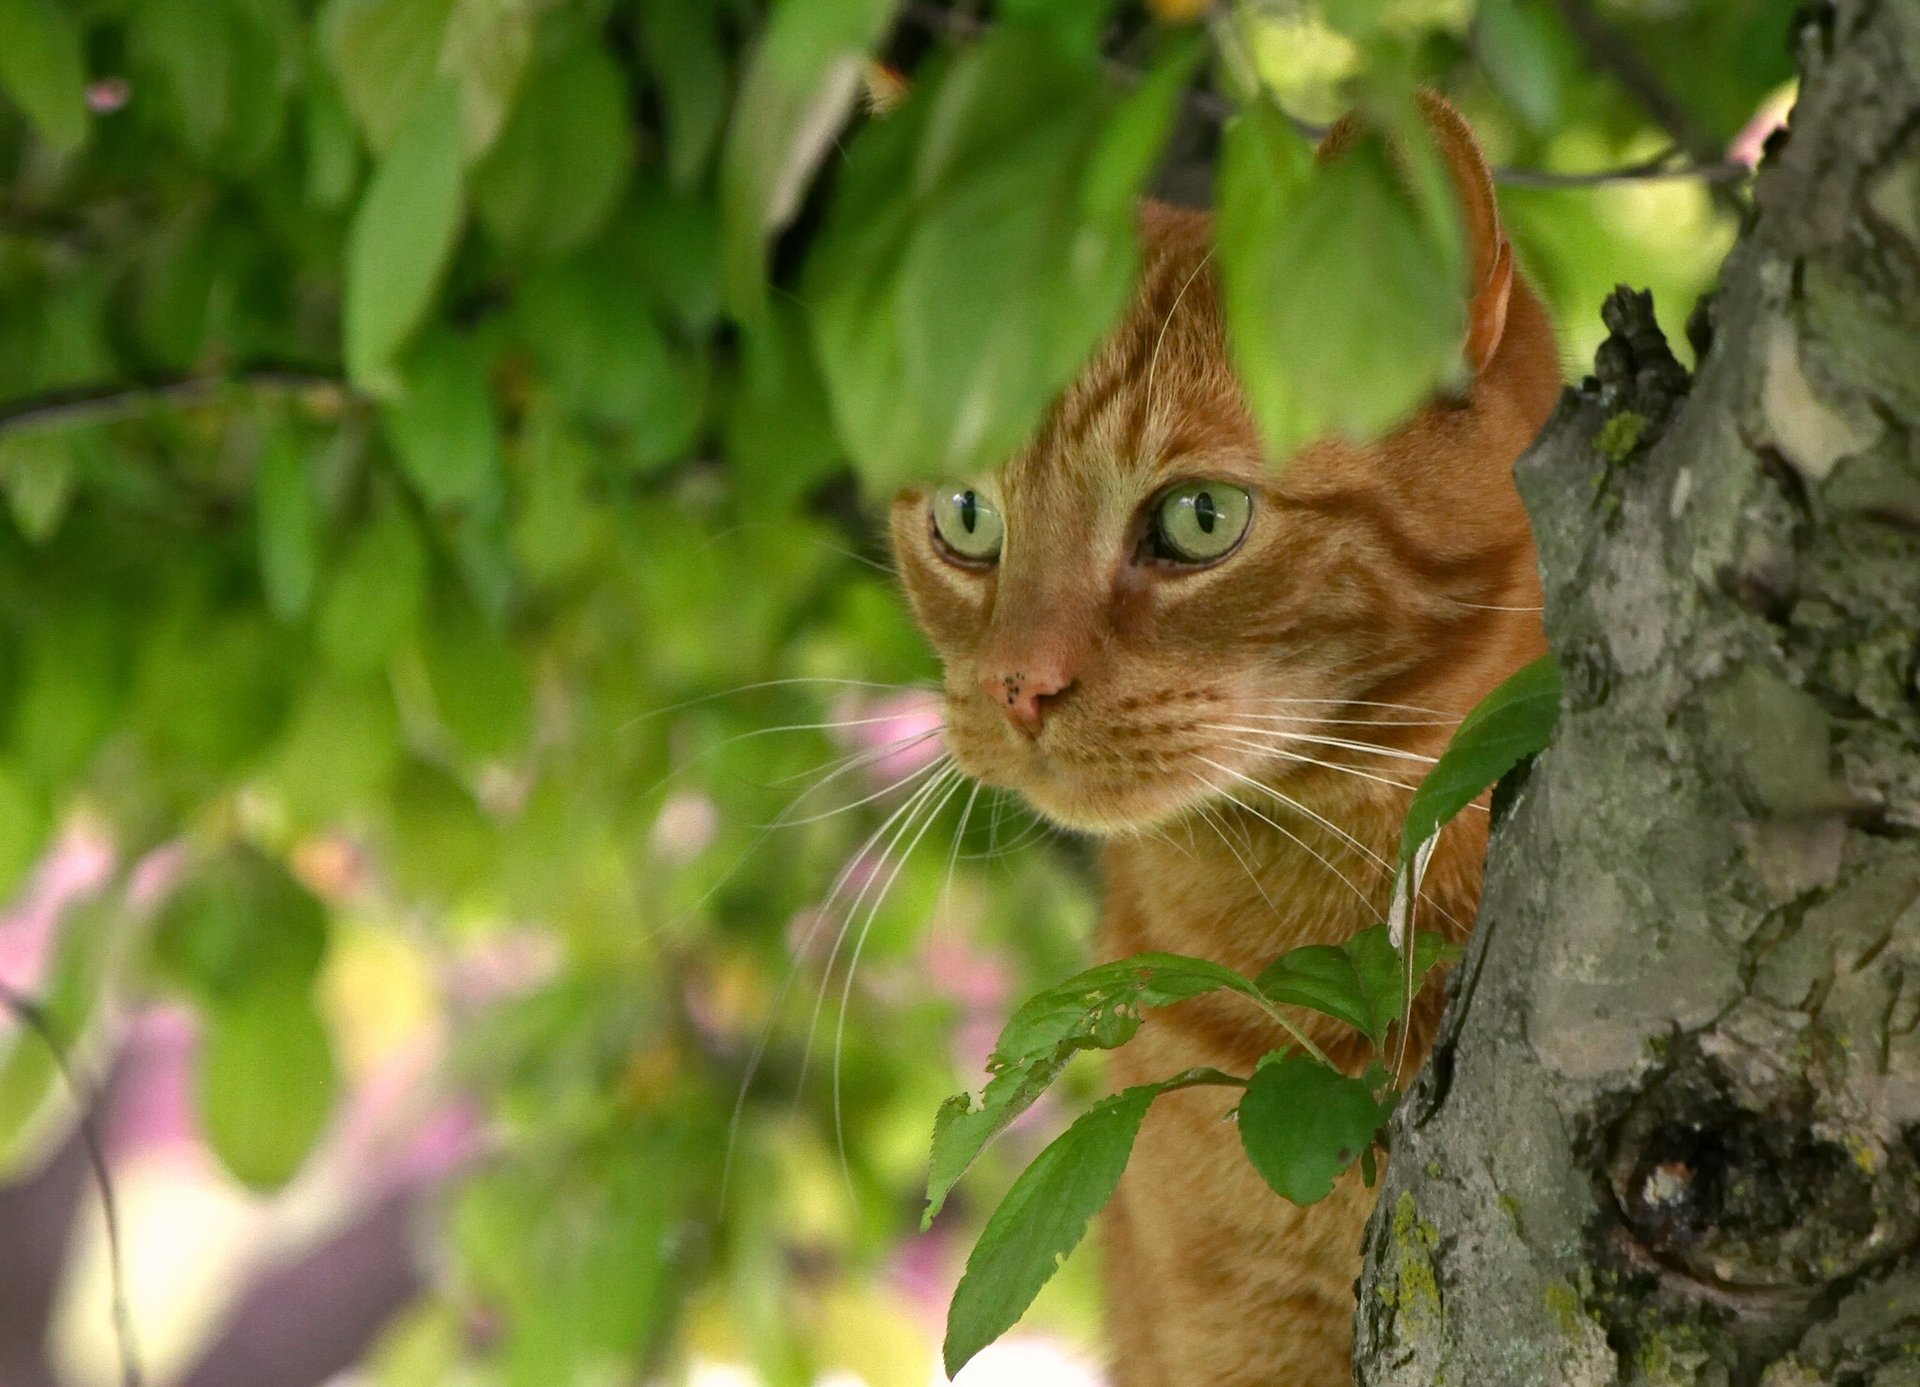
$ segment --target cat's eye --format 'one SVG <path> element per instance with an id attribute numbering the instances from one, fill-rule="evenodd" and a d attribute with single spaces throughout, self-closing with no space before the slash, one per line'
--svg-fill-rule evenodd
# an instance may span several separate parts
<path id="1" fill-rule="evenodd" d="M 1209 563 L 1227 555 L 1238 545 L 1248 528 L 1252 511 L 1251 495 L 1240 487 L 1212 480 L 1184 483 L 1164 493 L 1155 503 L 1151 519 L 1154 557 L 1189 564 Z"/>
<path id="2" fill-rule="evenodd" d="M 932 523 L 936 537 L 951 554 L 966 563 L 986 564 L 998 559 L 1004 539 L 1004 524 L 999 513 L 985 496 L 973 488 L 961 486 L 944 486 L 935 491 L 931 501 Z"/>

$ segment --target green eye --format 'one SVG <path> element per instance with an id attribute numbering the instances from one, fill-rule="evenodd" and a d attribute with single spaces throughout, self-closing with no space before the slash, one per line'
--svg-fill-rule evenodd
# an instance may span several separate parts
<path id="1" fill-rule="evenodd" d="M 934 530 L 939 539 L 952 553 L 969 562 L 986 563 L 998 558 L 1004 538 L 1004 525 L 1000 514 L 982 494 L 973 488 L 946 486 L 934 492 L 931 508 Z"/>
<path id="2" fill-rule="evenodd" d="M 1174 488 L 1163 495 L 1156 504 L 1152 520 L 1157 556 L 1188 563 L 1203 563 L 1219 559 L 1235 548 L 1247 530 L 1253 506 L 1249 494 L 1239 487 L 1219 482 L 1190 482 Z"/>

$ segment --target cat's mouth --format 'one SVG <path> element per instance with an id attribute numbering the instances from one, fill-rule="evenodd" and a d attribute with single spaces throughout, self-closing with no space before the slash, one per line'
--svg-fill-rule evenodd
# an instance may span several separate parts
<path id="1" fill-rule="evenodd" d="M 948 745 L 959 767 L 981 783 L 1016 793 L 1034 812 L 1059 827 L 1106 837 L 1148 832 L 1178 820 L 1218 793 L 1220 784 L 1249 773 L 1244 752 L 1210 744 L 1156 745 L 1122 722 L 1091 720 L 1083 727 L 1051 727 L 1038 738 L 1009 735 L 995 723 L 952 710 L 948 722 Z"/>

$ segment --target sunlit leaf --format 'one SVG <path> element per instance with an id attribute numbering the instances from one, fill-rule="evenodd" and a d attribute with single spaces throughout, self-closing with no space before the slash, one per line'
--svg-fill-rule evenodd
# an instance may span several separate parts
<path id="1" fill-rule="evenodd" d="M 1117 93 L 1097 61 L 1064 53 L 1047 36 L 1007 26 L 960 55 L 897 113 L 866 128 L 852 145 L 828 225 L 806 278 L 819 356 L 842 436 L 866 478 L 881 489 L 915 476 L 961 474 L 1004 457 L 1032 430 L 1052 397 L 1092 352 L 1127 300 L 1137 252 L 1133 196 L 1150 169 L 1198 50 L 1179 45 L 1133 93 Z"/>
<path id="2" fill-rule="evenodd" d="M 807 182 L 853 108 L 867 51 L 880 37 L 899 0 L 783 0 L 776 7 L 747 68 L 726 137 L 720 181 L 725 281 L 730 301 L 742 313 L 756 312 L 765 300 L 764 257 L 768 241 L 794 215 Z"/>
<path id="3" fill-rule="evenodd" d="M 350 375 L 363 386 L 390 391 L 396 386 L 391 362 L 419 326 L 438 289 L 460 231 L 465 207 L 458 90 L 444 78 L 423 96 L 380 163 L 355 212 L 347 250 L 344 316 L 345 351 Z"/>
<path id="4" fill-rule="evenodd" d="M 1565 97 L 1563 69 L 1568 57 L 1557 19 L 1544 0 L 1482 0 L 1475 12 L 1472 39 L 1474 50 L 1494 87 L 1535 130 L 1550 131 L 1561 122 Z"/>
<path id="5" fill-rule="evenodd" d="M 83 34 L 68 7 L 54 0 L 0 0 L 0 89 L 26 113 L 46 143 L 60 153 L 70 153 L 81 145 L 87 134 Z"/>
<path id="6" fill-rule="evenodd" d="M 332 1114 L 337 1080 L 329 1037 L 307 989 L 286 984 L 251 989 L 202 1012 L 204 1031 L 197 1068 L 196 1097 L 203 1133 L 224 1167 L 247 1187 L 265 1192 L 280 1188 L 298 1172 Z"/>
<path id="7" fill-rule="evenodd" d="M 322 41 L 346 105 L 376 151 L 384 152 L 396 139 L 437 76 L 449 18 L 458 0 L 330 0 L 318 21 Z"/>
<path id="8" fill-rule="evenodd" d="M 1234 357 L 1257 423 L 1273 459 L 1283 461 L 1303 443 L 1326 434 L 1368 439 L 1397 424 L 1459 371 L 1466 302 L 1456 267 L 1376 138 L 1363 138 L 1336 160 L 1317 164 L 1309 146 L 1277 109 L 1263 102 L 1249 107 L 1229 126 L 1220 176 L 1216 253 Z"/>

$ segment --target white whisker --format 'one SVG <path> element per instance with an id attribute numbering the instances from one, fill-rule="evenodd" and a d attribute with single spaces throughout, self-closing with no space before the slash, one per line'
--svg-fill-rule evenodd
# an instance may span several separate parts
<path id="1" fill-rule="evenodd" d="M 874 922 L 891 888 L 922 839 L 964 783 L 964 778 L 956 771 L 946 789 L 928 811 L 873 901 L 856 937 L 841 990 L 839 1013 L 835 1030 L 832 1070 L 832 1106 L 837 1150 L 850 1197 L 855 1196 L 850 1166 L 846 1155 L 842 1095 L 842 1064 L 845 1032 L 851 994 L 859 962 Z"/>
<path id="2" fill-rule="evenodd" d="M 940 686 L 919 682 L 901 683 L 818 676 L 794 676 L 755 682 L 691 698 L 642 713 L 617 726 L 613 731 L 618 734 L 656 718 L 721 699 L 766 689 L 802 685 L 823 685 L 880 690 L 892 692 L 941 692 Z"/>
<path id="3" fill-rule="evenodd" d="M 1239 749 L 1250 751 L 1295 763 L 1314 766 L 1347 774 L 1370 781 L 1413 792 L 1417 787 L 1409 782 L 1371 773 L 1350 765 L 1329 762 L 1283 749 L 1272 744 L 1242 739 L 1229 743 Z"/>
<path id="4" fill-rule="evenodd" d="M 897 820 L 915 804 L 928 786 L 923 785 L 866 837 L 838 873 L 816 917 L 802 937 L 746 1063 L 729 1122 L 719 1190 L 724 1198 L 748 1093 L 779 1023 L 779 1017 L 798 977 L 799 961 L 828 917 L 832 904 L 875 844 Z M 772 830 L 768 829 L 688 911 L 697 910 L 731 875 Z M 950 758 L 944 756 L 898 781 L 892 789 L 947 765 Z M 812 1025 L 817 1026 L 819 1010 L 816 1006 Z M 927 784 L 938 783 L 938 776 Z"/>
<path id="5" fill-rule="evenodd" d="M 1382 918 L 1371 897 L 1322 855 L 1297 835 L 1276 821 L 1240 800 L 1220 786 L 1213 785 L 1214 791 L 1246 812 L 1252 814 L 1282 834 L 1322 864 L 1349 888 L 1377 920 Z M 1205 757 L 1198 757 L 1200 761 L 1229 776 L 1258 785 L 1238 771 Z"/>
<path id="6" fill-rule="evenodd" d="M 1230 724 L 1209 724 L 1199 724 L 1209 730 L 1235 732 L 1291 742 L 1299 742 L 1378 755 L 1389 759 L 1409 761 L 1430 766 L 1437 763 L 1437 758 L 1398 749 L 1384 747 L 1371 743 L 1292 732 L 1276 729 Z"/>

